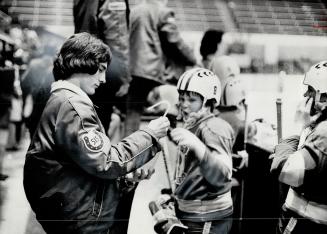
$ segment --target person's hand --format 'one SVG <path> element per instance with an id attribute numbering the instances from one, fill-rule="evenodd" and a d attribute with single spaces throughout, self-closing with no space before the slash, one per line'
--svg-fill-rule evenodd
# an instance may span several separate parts
<path id="1" fill-rule="evenodd" d="M 167 135 L 167 132 L 170 126 L 170 123 L 167 117 L 162 117 L 155 119 L 149 122 L 151 123 L 148 124 L 148 128 L 152 130 L 157 138 L 159 139 Z"/>
<path id="2" fill-rule="evenodd" d="M 132 182 L 140 182 L 142 180 L 146 180 L 150 179 L 153 174 L 154 174 L 155 170 L 156 169 L 150 169 L 146 171 L 143 169 L 138 169 L 133 172 L 127 174 L 125 177 L 126 180 Z"/>
<path id="3" fill-rule="evenodd" d="M 301 101 L 297 107 L 295 118 L 295 122 L 299 127 L 301 131 L 316 121 L 321 115 L 322 114 L 321 111 L 318 111 L 317 114 L 316 114 L 312 116 L 310 115 L 310 111 L 312 107 L 313 102 L 313 98 L 308 97 Z"/>
<path id="4" fill-rule="evenodd" d="M 241 160 L 240 164 L 235 168 L 240 169 L 249 167 L 248 166 L 248 153 L 244 150 L 240 151 L 237 152 L 238 156 L 240 156 Z"/>
<path id="5" fill-rule="evenodd" d="M 130 87 L 129 83 L 125 83 L 121 85 L 118 91 L 117 91 L 115 95 L 118 97 L 121 97 L 127 94 L 129 89 L 129 85 Z"/>
<path id="6" fill-rule="evenodd" d="M 206 147 L 205 146 L 203 142 L 195 135 L 188 130 L 183 128 L 176 128 L 172 130 L 170 134 L 173 141 L 179 145 L 177 146 L 182 146 L 187 148 L 190 150 L 194 151 L 194 152 L 196 156 L 200 161 L 204 156 Z"/>

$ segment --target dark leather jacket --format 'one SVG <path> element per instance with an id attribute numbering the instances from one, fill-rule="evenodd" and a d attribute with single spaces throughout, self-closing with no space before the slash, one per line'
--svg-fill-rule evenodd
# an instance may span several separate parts
<path id="1" fill-rule="evenodd" d="M 51 94 L 27 153 L 24 169 L 24 186 L 27 198 L 38 219 L 46 230 L 55 233 L 54 229 L 60 233 L 107 233 L 113 221 L 120 194 L 120 187 L 119 178 L 141 166 L 152 158 L 159 149 L 157 142 L 150 129 L 146 129 L 138 131 L 123 140 L 116 145 L 111 145 L 110 140 L 106 135 L 91 101 L 85 93 L 76 86 L 66 81 L 57 81 L 52 86 Z M 45 223 L 41 220 L 57 220 L 58 222 Z"/>

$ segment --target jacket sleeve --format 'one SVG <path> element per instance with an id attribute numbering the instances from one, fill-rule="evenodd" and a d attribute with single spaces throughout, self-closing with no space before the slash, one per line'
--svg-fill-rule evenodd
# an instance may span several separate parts
<path id="1" fill-rule="evenodd" d="M 318 174 L 322 171 L 326 170 L 327 164 L 327 121 L 322 122 L 316 126 L 315 130 L 309 135 L 305 142 L 303 147 L 310 153 L 310 155 L 316 166 L 315 169 L 316 169 Z"/>
<path id="2" fill-rule="evenodd" d="M 271 169 L 270 169 L 273 174 L 279 175 L 285 163 L 289 156 L 290 155 L 296 151 L 299 143 L 299 136 L 291 136 L 291 137 L 284 139 L 276 146 L 275 147 L 274 154 L 271 155 L 272 161 Z"/>
<path id="3" fill-rule="evenodd" d="M 220 183 L 225 183 L 231 180 L 232 174 L 232 148 L 234 139 L 233 138 L 233 132 L 232 128 L 228 125 L 225 126 L 212 123 L 210 125 L 206 125 L 202 130 L 202 140 L 206 146 L 206 149 L 204 157 L 201 161 L 200 164 L 201 171 L 203 175 L 209 183 L 215 186 L 220 186 L 219 182 Z"/>
<path id="4" fill-rule="evenodd" d="M 160 149 L 156 139 L 150 129 L 146 129 L 138 131 L 125 138 L 115 146 L 111 145 L 110 140 L 104 133 L 101 126 L 98 121 L 93 107 L 88 103 L 82 101 L 70 100 L 61 106 L 56 123 L 55 136 L 55 143 L 65 155 L 67 155 L 81 168 L 90 174 L 101 178 L 110 179 L 114 179 L 126 174 L 140 167 L 153 158 Z"/>
<path id="5" fill-rule="evenodd" d="M 112 50 L 113 56 L 116 56 L 118 60 L 122 63 L 125 71 L 121 76 L 122 81 L 125 83 L 129 83 L 131 80 L 129 69 L 129 37 L 127 17 L 127 8 L 125 0 L 105 0 L 103 4 L 100 6 L 98 14 L 98 20 L 99 36 L 110 48 Z"/>
<path id="6" fill-rule="evenodd" d="M 298 136 L 291 137 L 287 139 L 282 141 L 279 145 L 276 146 L 272 166 L 271 171 L 276 173 L 278 177 L 279 181 L 294 187 L 300 187 L 303 183 L 306 172 L 315 168 L 316 164 L 314 160 L 315 155 L 314 151 L 307 147 L 306 142 L 311 138 L 312 133 L 305 142 L 304 147 L 298 148 L 299 140 Z"/>
<path id="7" fill-rule="evenodd" d="M 164 54 L 170 59 L 177 61 L 181 64 L 183 64 L 186 66 L 192 66 L 196 64 L 196 59 L 192 48 L 187 45 L 181 37 L 180 33 L 177 27 L 174 12 L 168 8 L 164 8 L 159 18 L 160 23 L 159 24 L 159 35 L 163 50 Z"/>

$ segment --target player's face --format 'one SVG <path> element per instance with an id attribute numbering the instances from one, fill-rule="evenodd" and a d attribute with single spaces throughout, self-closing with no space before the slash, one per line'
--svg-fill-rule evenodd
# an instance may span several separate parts
<path id="1" fill-rule="evenodd" d="M 200 95 L 190 92 L 185 92 L 181 94 L 179 94 L 179 105 L 181 109 L 181 113 L 183 118 L 183 120 L 187 120 L 191 112 L 197 112 L 202 108 L 203 102 L 203 101 Z"/>
<path id="2" fill-rule="evenodd" d="M 316 93 L 315 89 L 311 86 L 308 86 L 308 88 L 306 92 L 304 93 L 304 97 L 312 98 L 313 100 L 312 105 L 310 111 L 310 115 L 312 116 L 316 114 L 317 114 L 317 112 L 321 111 L 326 108 L 327 102 L 327 97 L 326 93 L 321 94 L 320 97 L 319 101 L 317 103 L 316 97 Z"/>

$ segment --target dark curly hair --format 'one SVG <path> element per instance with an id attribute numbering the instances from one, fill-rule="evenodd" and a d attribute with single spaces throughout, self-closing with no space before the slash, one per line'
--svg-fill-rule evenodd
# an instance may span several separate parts
<path id="1" fill-rule="evenodd" d="M 101 63 L 110 63 L 111 61 L 112 55 L 109 47 L 100 40 L 88 33 L 84 32 L 73 35 L 65 41 L 56 57 L 54 61 L 53 73 L 55 80 L 65 80 L 75 73 L 86 73 L 92 75 L 96 73 L 99 69 Z"/>

